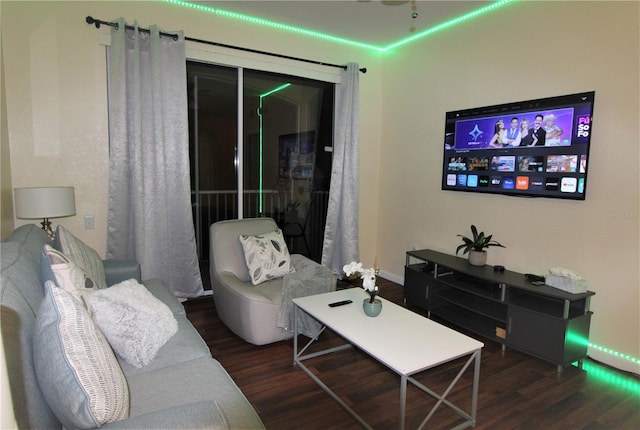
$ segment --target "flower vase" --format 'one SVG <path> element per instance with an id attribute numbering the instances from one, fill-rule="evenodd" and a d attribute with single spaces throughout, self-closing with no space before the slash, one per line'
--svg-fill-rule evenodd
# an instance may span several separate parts
<path id="1" fill-rule="evenodd" d="M 375 299 L 373 303 L 371 303 L 369 298 L 363 300 L 363 309 L 365 314 L 370 317 L 375 317 L 379 315 L 382 309 L 382 304 L 381 300 L 377 299 Z"/>

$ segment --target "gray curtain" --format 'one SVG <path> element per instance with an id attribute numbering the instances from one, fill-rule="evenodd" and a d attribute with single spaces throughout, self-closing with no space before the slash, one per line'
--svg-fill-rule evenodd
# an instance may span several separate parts
<path id="1" fill-rule="evenodd" d="M 118 19 L 118 29 L 112 29 L 112 38 L 108 56 L 109 68 L 109 124 L 110 140 L 107 257 L 119 259 L 137 259 L 141 265 L 143 279 L 161 278 L 177 297 L 194 297 L 203 294 L 203 289 L 197 255 L 190 196 L 190 170 L 188 136 L 186 66 L 184 36 L 179 32 L 177 41 L 167 36 L 160 36 L 158 27 L 152 26 L 149 33 L 139 32 L 136 24 L 134 30 L 126 30 L 124 20 Z"/>
<path id="2" fill-rule="evenodd" d="M 352 261 L 359 261 L 359 162 L 359 68 L 357 63 L 349 63 L 346 70 L 342 73 L 341 82 L 336 88 L 335 115 L 335 127 L 332 168 L 327 216 L 322 254 L 322 264 L 330 268 L 335 274 L 340 274 L 344 265 Z"/>

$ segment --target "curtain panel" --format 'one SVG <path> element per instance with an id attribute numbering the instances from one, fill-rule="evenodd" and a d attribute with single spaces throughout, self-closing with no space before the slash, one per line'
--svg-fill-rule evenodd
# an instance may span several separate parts
<path id="1" fill-rule="evenodd" d="M 342 74 L 341 83 L 336 85 L 335 116 L 335 123 L 332 168 L 327 216 L 322 254 L 322 264 L 330 268 L 336 274 L 341 274 L 344 265 L 353 261 L 359 261 L 359 67 L 357 63 L 349 63 L 346 70 Z"/>
<path id="2" fill-rule="evenodd" d="M 151 25 L 149 33 L 140 32 L 136 23 L 133 30 L 126 29 L 124 19 L 118 19 L 118 29 L 113 28 L 111 45 L 108 50 L 109 74 L 109 123 L 110 141 L 107 258 L 134 259 L 140 261 L 143 279 L 161 278 L 176 296 L 188 298 L 202 295 L 203 289 L 197 254 L 190 194 L 190 171 L 188 137 L 186 65 L 184 35 L 179 31 L 177 42 L 169 37 L 161 37 L 159 28 Z"/>

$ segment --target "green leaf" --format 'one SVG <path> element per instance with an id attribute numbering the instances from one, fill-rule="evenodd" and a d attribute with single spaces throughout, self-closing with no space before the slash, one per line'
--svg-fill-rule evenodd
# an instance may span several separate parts
<path id="1" fill-rule="evenodd" d="M 471 231 L 473 236 L 473 240 L 463 235 L 458 234 L 457 236 L 461 238 L 464 244 L 458 246 L 456 250 L 456 255 L 462 250 L 464 255 L 471 250 L 482 251 L 486 248 L 494 246 L 497 246 L 505 248 L 502 244 L 492 239 L 493 235 L 486 235 L 481 230 L 480 233 L 475 225 L 471 225 Z"/>

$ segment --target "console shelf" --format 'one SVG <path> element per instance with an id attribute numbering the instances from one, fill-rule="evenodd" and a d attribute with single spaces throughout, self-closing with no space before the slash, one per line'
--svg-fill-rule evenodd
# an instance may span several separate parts
<path id="1" fill-rule="evenodd" d="M 495 302 L 484 299 L 478 296 L 454 289 L 445 289 L 435 293 L 434 298 L 440 301 L 447 302 L 477 314 L 485 316 L 489 318 L 506 323 L 507 317 L 507 310 L 505 306 Z"/>
<path id="2" fill-rule="evenodd" d="M 535 286 L 528 282 L 523 274 L 510 271 L 496 272 L 488 265 L 478 267 L 470 265 L 466 259 L 430 250 L 418 250 L 406 252 L 404 294 L 405 300 L 428 311 L 428 317 L 437 317 L 508 347 L 524 352 L 557 365 L 560 372 L 563 367 L 586 358 L 591 315 L 590 299 L 595 293 L 589 291 L 575 295 L 549 286 Z"/>
<path id="3" fill-rule="evenodd" d="M 457 274 L 452 274 L 439 278 L 439 281 L 443 284 L 451 287 L 457 290 L 462 290 L 469 294 L 486 298 L 493 301 L 502 302 L 500 284 L 488 283 L 480 282 L 476 279 L 461 275 L 456 273 Z"/>
<path id="4" fill-rule="evenodd" d="M 494 319 L 485 317 L 479 314 L 473 315 L 464 309 L 453 305 L 446 305 L 437 307 L 431 311 L 431 315 L 453 323 L 460 327 L 474 332 L 484 337 L 500 343 L 504 340 L 496 336 L 496 327 L 500 327 L 504 329 L 504 323 L 500 324 Z"/>

